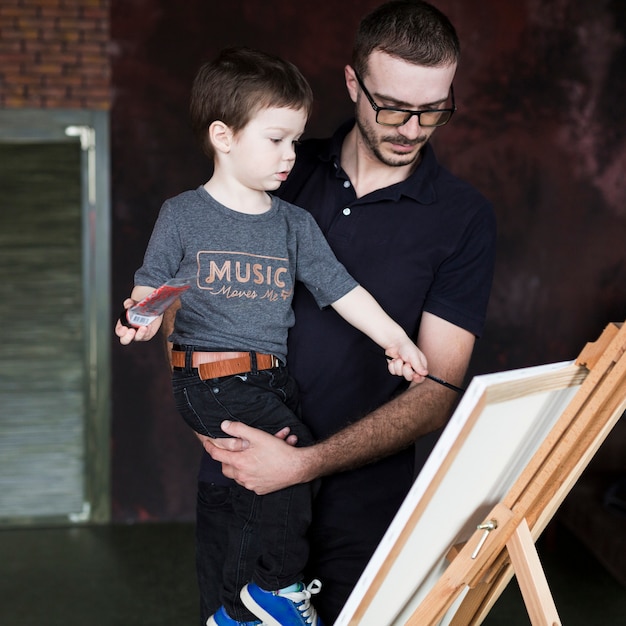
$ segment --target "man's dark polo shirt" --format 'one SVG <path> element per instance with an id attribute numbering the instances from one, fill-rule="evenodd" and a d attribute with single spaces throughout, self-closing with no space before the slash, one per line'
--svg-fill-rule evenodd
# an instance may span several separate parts
<path id="1" fill-rule="evenodd" d="M 423 310 L 481 336 L 493 273 L 496 222 L 490 205 L 480 193 L 439 165 L 429 144 L 423 148 L 421 164 L 407 180 L 359 198 L 338 162 L 342 143 L 353 122 L 343 125 L 331 139 L 305 141 L 299 148 L 295 167 L 277 195 L 312 212 L 339 260 L 411 337 L 416 338 Z M 331 309 L 320 311 L 307 289 L 299 286 L 294 299 L 296 322 L 289 335 L 288 366 L 300 386 L 302 417 L 317 438 L 326 437 L 373 410 L 406 388 L 404 380 L 389 374 L 383 351 L 361 332 L 353 328 Z M 383 533 L 413 481 L 414 455 L 411 449 L 360 469 L 324 478 L 315 505 L 315 523 L 359 533 L 354 521 L 360 519 L 365 535 Z M 216 480 L 202 471 L 201 480 Z"/>

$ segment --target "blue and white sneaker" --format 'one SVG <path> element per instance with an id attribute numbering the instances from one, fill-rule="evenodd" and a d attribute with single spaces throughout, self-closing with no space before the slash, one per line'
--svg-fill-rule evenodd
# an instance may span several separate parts
<path id="1" fill-rule="evenodd" d="M 322 622 L 310 601 L 311 596 L 319 593 L 322 583 L 318 580 L 313 580 L 306 588 L 301 582 L 287 589 L 276 591 L 265 591 L 253 583 L 246 584 L 239 594 L 243 604 L 267 626 L 323 626 Z"/>
<path id="2" fill-rule="evenodd" d="M 205 626 L 263 626 L 260 621 L 254 621 L 240 622 L 233 619 L 227 614 L 223 606 L 222 605 L 207 621 Z"/>

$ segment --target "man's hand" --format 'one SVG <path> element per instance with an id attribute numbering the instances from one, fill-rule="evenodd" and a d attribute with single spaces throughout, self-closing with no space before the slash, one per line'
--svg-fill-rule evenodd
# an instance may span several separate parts
<path id="1" fill-rule="evenodd" d="M 247 439 L 237 436 L 233 436 L 226 438 L 212 438 L 196 433 L 205 448 L 207 443 L 225 450 L 236 451 L 241 451 L 249 448 L 250 443 Z M 287 426 L 273 435 L 285 441 L 289 444 L 295 446 L 298 440 L 297 435 L 290 435 L 290 428 Z M 222 426 L 232 423 L 229 421 L 223 421 Z"/>
<path id="2" fill-rule="evenodd" d="M 224 421 L 221 429 L 232 438 L 213 439 L 198 435 L 207 453 L 216 461 L 222 463 L 222 470 L 224 475 L 235 480 L 241 485 L 259 495 L 264 495 L 289 486 L 309 481 L 306 475 L 306 459 L 309 448 L 294 448 L 295 436 L 289 435 L 288 429 L 282 429 L 276 436 L 238 422 Z"/>

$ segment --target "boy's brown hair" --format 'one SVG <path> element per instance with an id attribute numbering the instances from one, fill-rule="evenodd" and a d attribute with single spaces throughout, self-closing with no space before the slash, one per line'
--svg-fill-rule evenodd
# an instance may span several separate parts
<path id="1" fill-rule="evenodd" d="M 213 160 L 214 151 L 209 139 L 208 128 L 214 121 L 219 120 L 231 128 L 235 133 L 243 129 L 257 111 L 270 107 L 281 107 L 305 110 L 308 118 L 314 105 L 312 91 L 307 81 L 295 65 L 278 57 L 248 47 L 233 47 L 225 49 L 213 60 L 202 65 L 197 73 L 192 86 L 190 104 L 190 116 L 192 128 L 205 154 Z"/>

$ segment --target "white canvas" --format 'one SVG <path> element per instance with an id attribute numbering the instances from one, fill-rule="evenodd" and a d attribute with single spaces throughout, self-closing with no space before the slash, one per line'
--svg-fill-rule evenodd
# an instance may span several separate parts
<path id="1" fill-rule="evenodd" d="M 451 547 L 468 539 L 492 509 L 505 495 L 527 465 L 584 380 L 587 371 L 569 361 L 475 377 L 472 381 L 424 467 L 334 625 L 402 626 L 447 568 L 446 555 Z M 412 529 L 404 545 L 396 547 L 396 543 L 410 520 Z M 383 563 L 390 568 L 383 581 L 372 586 Z M 441 623 L 446 625 L 454 614 L 457 601 Z M 360 620 L 354 617 L 362 602 L 367 610 L 359 609 Z M 392 560 L 387 559 L 394 548 L 396 553 Z"/>

